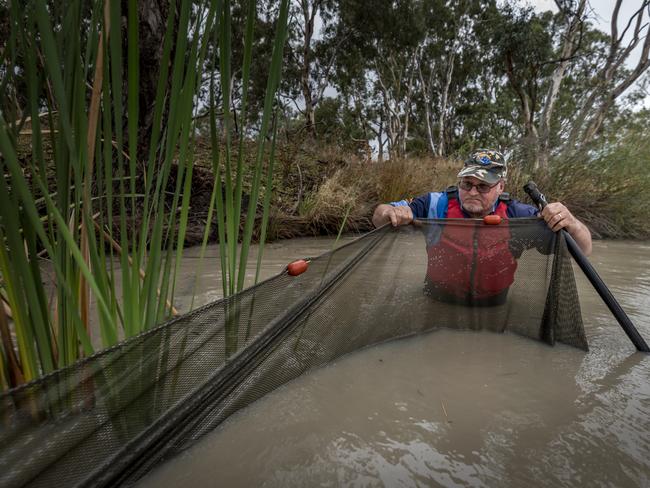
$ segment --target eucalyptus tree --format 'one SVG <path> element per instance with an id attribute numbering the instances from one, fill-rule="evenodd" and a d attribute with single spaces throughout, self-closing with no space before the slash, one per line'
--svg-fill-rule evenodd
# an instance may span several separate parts
<path id="1" fill-rule="evenodd" d="M 417 108 L 419 125 L 426 129 L 427 144 L 433 154 L 443 157 L 458 144 L 458 139 L 463 137 L 466 125 L 471 126 L 474 115 L 470 112 L 464 112 L 462 119 L 456 119 L 456 113 L 463 112 L 462 105 L 483 102 L 482 98 L 490 99 L 491 94 L 489 90 L 483 91 L 484 81 L 490 69 L 482 60 L 487 57 L 485 46 L 480 43 L 477 32 L 486 28 L 485 22 L 496 8 L 496 3 L 491 0 L 456 0 L 454 1 L 430 1 L 423 4 L 423 13 L 426 24 L 425 35 L 420 45 L 417 66 L 419 83 L 418 87 Z"/>
<path id="2" fill-rule="evenodd" d="M 614 1 L 610 33 L 603 33 L 591 26 L 586 0 L 557 0 L 558 13 L 536 13 L 530 8 L 519 9 L 506 5 L 494 16 L 495 29 L 488 35 L 495 48 L 494 66 L 501 65 L 514 96 L 518 101 L 522 152 L 526 158 L 533 162 L 533 169 L 547 169 L 552 155 L 567 154 L 584 149 L 593 140 L 606 118 L 612 116 L 618 108 L 616 102 L 649 68 L 650 40 L 648 33 L 649 0 L 640 0 L 636 11 L 627 19 L 620 18 L 621 0 Z M 640 47 L 640 56 L 633 69 L 626 68 L 625 62 L 636 47 Z"/>
<path id="3" fill-rule="evenodd" d="M 338 35 L 345 38 L 337 62 L 338 86 L 343 93 L 361 91 L 381 105 L 383 130 L 387 136 L 389 153 L 394 156 L 405 156 L 414 102 L 417 91 L 417 56 L 426 28 L 422 12 L 425 1 L 401 1 L 377 0 L 369 1 L 347 0 L 339 3 Z"/>
<path id="4" fill-rule="evenodd" d="M 569 136 L 567 149 L 571 150 L 592 141 L 600 129 L 610 110 L 621 96 L 650 69 L 650 0 L 643 0 L 638 2 L 636 10 L 630 18 L 620 18 L 621 0 L 616 0 L 613 8 L 605 60 L 599 64 L 593 78 L 593 87 L 581 106 L 574 121 L 572 130 Z M 640 48 L 637 59 L 632 68 L 626 68 L 625 63 L 636 48 Z"/>
<path id="5" fill-rule="evenodd" d="M 336 18 L 336 10 L 337 2 L 330 0 L 293 0 L 289 27 L 290 36 L 287 75 L 286 80 L 299 86 L 301 97 L 300 103 L 296 107 L 304 116 L 305 133 L 312 137 L 316 136 L 315 108 L 323 98 L 325 90 L 329 85 L 336 53 L 336 40 L 332 38 L 331 22 Z M 320 23 L 320 32 L 315 31 Z"/>

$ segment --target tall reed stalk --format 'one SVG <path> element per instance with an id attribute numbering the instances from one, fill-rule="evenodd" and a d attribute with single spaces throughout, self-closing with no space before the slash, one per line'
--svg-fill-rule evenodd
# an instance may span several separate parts
<path id="1" fill-rule="evenodd" d="M 225 295 L 241 290 L 259 203 L 269 125 L 280 76 L 289 0 L 280 3 L 275 42 L 252 175 L 252 191 L 241 232 L 243 179 L 248 168 L 243 164 L 244 137 L 233 137 L 230 2 L 222 0 L 170 1 L 163 42 L 150 137 L 144 152 L 139 149 L 140 88 L 138 0 L 64 1 L 31 0 L 27 2 L 8 2 L 11 31 L 0 61 L 0 100 L 19 100 L 9 94 L 24 93 L 24 104 L 6 102 L 0 112 L 0 229 L 0 387 L 9 388 L 76 361 L 80 357 L 152 327 L 172 314 L 176 279 L 181 264 L 183 243 L 189 220 L 193 167 L 194 116 L 201 101 L 198 96 L 208 58 L 213 55 L 219 71 L 213 74 L 209 98 L 214 180 L 209 216 L 216 212 Z M 237 127 L 244 128 L 253 52 L 253 30 L 257 9 L 255 0 L 247 3 L 247 18 Z M 30 154 L 19 159 L 21 131 L 31 133 Z M 262 214 L 266 226 L 269 198 L 264 198 Z"/>

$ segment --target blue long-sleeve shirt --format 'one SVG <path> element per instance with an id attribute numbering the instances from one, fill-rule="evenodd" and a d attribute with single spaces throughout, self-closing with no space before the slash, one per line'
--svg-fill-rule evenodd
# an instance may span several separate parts
<path id="1" fill-rule="evenodd" d="M 411 200 L 403 200 L 389 203 L 394 206 L 410 206 L 415 219 L 425 219 L 446 218 L 447 212 L 447 196 L 446 192 L 429 192 L 431 193 L 419 196 Z M 535 217 L 539 211 L 535 207 L 518 201 L 513 199 L 508 205 L 507 214 L 508 218 Z M 463 213 L 468 217 L 470 216 L 463 210 Z"/>

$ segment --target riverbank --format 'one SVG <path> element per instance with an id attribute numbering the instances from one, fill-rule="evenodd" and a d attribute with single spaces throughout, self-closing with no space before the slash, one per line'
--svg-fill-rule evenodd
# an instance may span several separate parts
<path id="1" fill-rule="evenodd" d="M 380 203 L 415 197 L 431 191 L 440 191 L 457 182 L 456 175 L 463 162 L 459 159 L 424 156 L 382 161 L 370 160 L 367 152 L 344 151 L 328 145 L 287 144 L 278 148 L 268 235 L 268 240 L 336 234 L 342 225 L 345 232 L 361 232 L 373 229 L 371 218 L 375 206 Z M 650 205 L 633 196 L 645 192 L 646 176 L 640 176 L 636 167 L 642 157 L 636 154 L 627 154 L 627 163 L 593 159 L 589 162 L 583 159 L 555 162 L 552 171 L 529 171 L 523 161 L 510 160 L 506 190 L 515 198 L 530 203 L 522 186 L 532 178 L 551 201 L 562 201 L 587 225 L 596 239 L 650 239 L 650 227 L 645 223 L 650 217 Z M 197 144 L 196 162 L 202 169 L 192 191 L 192 205 L 199 215 L 207 214 L 206 204 L 209 200 L 209 186 L 204 182 L 212 179 L 210 146 Z M 203 232 L 204 224 L 194 218 L 191 234 L 186 240 L 186 245 L 196 244 Z M 211 235 L 211 242 L 216 241 L 216 230 Z M 250 188 L 245 176 L 244 188 Z"/>
<path id="2" fill-rule="evenodd" d="M 267 237 L 267 241 L 313 236 L 336 235 L 343 225 L 343 232 L 364 232 L 373 229 L 371 218 L 375 206 L 380 203 L 415 197 L 431 191 L 440 191 L 457 182 L 456 174 L 462 165 L 462 159 L 418 156 L 380 161 L 372 159 L 367 148 L 351 149 L 329 144 L 286 141 L 277 145 Z M 563 202 L 588 226 L 596 239 L 650 239 L 650 203 L 634 196 L 646 193 L 649 177 L 641 169 L 648 158 L 632 147 L 620 160 L 614 160 L 604 154 L 599 158 L 576 158 L 565 161 L 555 161 L 550 171 L 530 171 L 526 162 L 511 157 L 506 190 L 514 197 L 529 204 L 522 186 L 530 179 L 536 181 L 549 200 Z M 214 178 L 211 142 L 199 136 L 194 143 L 194 165 L 191 188 L 190 207 L 184 245 L 188 247 L 202 243 L 207 223 Z M 243 206 L 242 227 L 250 196 L 256 147 L 252 144 L 244 144 Z M 30 158 L 30 136 L 21 136 L 19 153 L 22 160 Z M 170 206 L 176 182 L 176 166 L 172 167 L 167 187 Z M 136 198 L 136 209 L 131 212 L 133 229 L 137 232 L 142 220 Z M 217 242 L 216 212 L 213 212 L 208 242 Z M 113 237 L 119 238 L 119 208 L 115 205 Z M 262 195 L 255 215 L 259 225 L 262 217 Z M 258 241 L 260 226 L 256 224 L 253 240 Z M 49 185 L 56 192 L 56 181 L 50 177 Z M 265 182 L 261 182 L 260 196 L 266 192 Z M 267 154 L 263 171 L 269 167 Z M 120 195 L 116 185 L 113 196 Z"/>

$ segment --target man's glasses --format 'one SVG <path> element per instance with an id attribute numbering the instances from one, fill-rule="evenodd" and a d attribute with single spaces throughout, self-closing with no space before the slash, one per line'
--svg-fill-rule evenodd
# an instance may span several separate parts
<path id="1" fill-rule="evenodd" d="M 479 193 L 483 194 L 487 193 L 498 184 L 498 182 L 493 185 L 488 185 L 490 184 L 484 183 L 474 184 L 469 181 L 465 180 L 461 180 L 459 183 L 459 187 L 464 191 L 471 192 L 472 188 L 476 188 Z"/>

